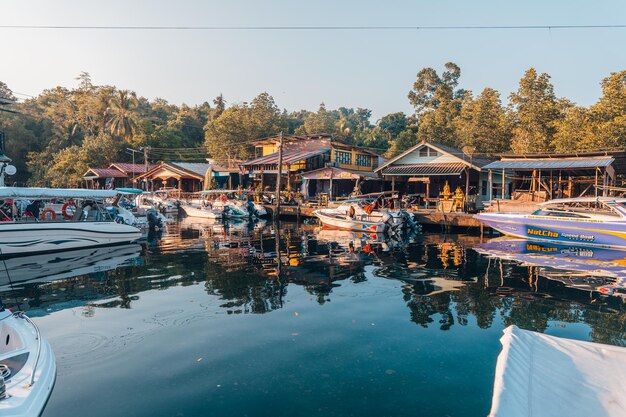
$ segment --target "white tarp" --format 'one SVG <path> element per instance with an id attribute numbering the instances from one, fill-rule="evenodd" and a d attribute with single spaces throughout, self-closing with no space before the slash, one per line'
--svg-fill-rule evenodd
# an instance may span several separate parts
<path id="1" fill-rule="evenodd" d="M 10 187 L 0 187 L 0 199 L 41 199 L 64 198 L 77 198 L 102 199 L 114 197 L 118 194 L 115 190 L 101 190 L 79 189 L 66 189 L 44 188 Z"/>
<path id="2" fill-rule="evenodd" d="M 600 417 L 605 416 L 618 417 L 626 417 L 626 348 L 589 342 L 570 340 L 519 329 L 516 325 L 504 329 L 504 335 L 500 340 L 503 347 L 497 361 L 491 412 L 489 417 Z"/>

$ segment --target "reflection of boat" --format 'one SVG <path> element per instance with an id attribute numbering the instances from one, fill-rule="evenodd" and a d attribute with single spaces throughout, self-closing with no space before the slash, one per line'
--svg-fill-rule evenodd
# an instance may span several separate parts
<path id="1" fill-rule="evenodd" d="M 525 265 L 537 266 L 558 269 L 560 273 L 552 273 L 548 271 L 542 271 L 541 275 L 551 279 L 561 281 L 568 286 L 588 290 L 594 290 L 606 293 L 608 289 L 626 288 L 626 251 L 606 248 L 539 242 L 503 237 L 488 241 L 474 248 L 480 254 L 519 262 Z"/>
<path id="2" fill-rule="evenodd" d="M 481 213 L 474 216 L 483 223 L 504 234 L 514 237 L 571 244 L 626 248 L 626 199 L 618 199 L 606 197 L 580 198 L 554 200 L 541 204 L 541 208 L 531 214 L 505 213 Z"/>
<path id="3" fill-rule="evenodd" d="M 490 417 L 523 416 L 623 416 L 626 409 L 626 403 L 623 396 L 624 386 L 623 376 L 626 372 L 626 348 L 622 347 L 562 338 L 520 329 L 516 326 L 510 326 L 504 330 L 504 334 L 500 340 L 502 344 L 502 350 L 497 360 Z"/>
<path id="4" fill-rule="evenodd" d="M 0 415 L 7 416 L 37 416 L 41 415 L 54 386 L 56 375 L 56 362 L 54 354 L 48 342 L 42 338 L 36 325 L 23 312 L 13 313 L 1 307 L 0 312 L 0 331 L 2 338 L 0 345 Z"/>
<path id="5" fill-rule="evenodd" d="M 42 254 L 20 257 L 16 257 L 5 260 L 6 269 L 0 270 L 0 290 L 9 286 L 14 287 L 21 284 L 36 282 L 51 281 L 98 272 L 112 270 L 140 256 L 141 246 L 138 244 L 128 244 L 122 246 L 91 248 L 58 253 Z M 9 280 L 6 276 L 6 270 L 10 273 Z"/>
<path id="6" fill-rule="evenodd" d="M 29 255 L 34 253 L 51 252 L 90 247 L 114 245 L 137 241 L 141 236 L 140 230 L 129 225 L 116 223 L 104 208 L 104 199 L 116 197 L 117 192 L 112 190 L 60 189 L 2 187 L 0 191 L 1 208 L 0 215 L 4 221 L 0 221 L 0 243 L 1 255 L 5 257 Z M 39 217 L 39 209 L 42 200 L 65 200 L 63 215 L 58 217 L 50 209 L 47 215 L 45 209 L 41 214 L 41 221 Z M 74 207 L 71 213 L 69 207 Z"/>
<path id="7" fill-rule="evenodd" d="M 346 230 L 371 233 L 384 233 L 387 229 L 387 223 L 391 221 L 391 216 L 384 217 L 379 221 L 371 221 L 367 220 L 366 216 L 354 216 L 352 218 L 345 214 L 341 214 L 332 209 L 323 209 L 314 211 L 314 213 L 318 218 L 323 226 L 332 229 Z"/>

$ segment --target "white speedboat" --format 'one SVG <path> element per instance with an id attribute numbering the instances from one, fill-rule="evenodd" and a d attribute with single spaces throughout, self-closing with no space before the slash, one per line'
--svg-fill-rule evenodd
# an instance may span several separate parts
<path id="1" fill-rule="evenodd" d="M 116 245 L 137 241 L 141 236 L 140 230 L 132 226 L 115 222 L 112 216 L 105 210 L 105 200 L 117 196 L 116 190 L 58 189 L 7 187 L 0 187 L 0 251 L 0 256 L 7 257 L 29 255 L 36 253 L 51 252 L 92 247 Z M 43 210 L 40 214 L 40 208 L 44 206 L 42 202 L 49 199 L 66 200 L 60 217 L 52 210 Z"/>
<path id="2" fill-rule="evenodd" d="M 182 204 L 180 207 L 185 213 L 188 217 L 204 218 L 209 219 L 221 219 L 223 216 L 223 210 L 207 205 L 199 204 L 194 204 L 190 203 L 188 204 Z"/>
<path id="3" fill-rule="evenodd" d="M 506 235 L 526 239 L 545 241 L 567 244 L 590 245 L 619 248 L 626 248 L 626 199 L 620 199 L 608 197 L 594 197 L 588 198 L 559 199 L 540 204 L 540 209 L 532 213 L 482 213 L 474 215 L 480 222 Z"/>
<path id="4" fill-rule="evenodd" d="M 366 216 L 359 216 L 355 215 L 352 217 L 346 214 L 341 214 L 332 209 L 321 209 L 313 212 L 319 220 L 323 227 L 334 229 L 354 231 L 358 232 L 377 233 L 384 233 L 388 228 L 391 221 L 391 217 L 382 218 L 381 221 L 368 221 Z"/>
<path id="5" fill-rule="evenodd" d="M 370 221 L 384 221 L 383 217 L 388 218 L 389 215 L 393 224 L 397 227 L 405 227 L 418 230 L 419 226 L 412 214 L 404 210 L 392 210 L 378 207 L 378 200 L 375 198 L 351 198 L 343 202 L 335 208 L 325 210 L 333 210 L 337 213 L 343 215 L 347 214 L 349 210 L 353 209 L 357 216 L 365 217 Z"/>
<path id="6" fill-rule="evenodd" d="M 0 344 L 0 415 L 8 417 L 29 417 L 41 415 L 54 386 L 56 377 L 56 362 L 54 354 L 48 342 L 42 338 L 35 323 L 22 312 L 13 313 L 3 308 L 0 311 L 0 333 L 2 340 Z"/>

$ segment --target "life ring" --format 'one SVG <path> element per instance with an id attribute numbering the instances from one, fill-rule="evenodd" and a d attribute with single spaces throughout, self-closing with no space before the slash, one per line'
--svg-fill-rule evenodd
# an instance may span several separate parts
<path id="1" fill-rule="evenodd" d="M 68 214 L 67 209 L 67 208 L 71 206 L 74 208 L 74 213 L 77 208 L 77 207 L 76 203 L 72 201 L 67 201 L 62 207 L 62 214 L 64 218 L 68 220 L 72 219 L 73 215 L 74 214 Z"/>
<path id="2" fill-rule="evenodd" d="M 55 220 L 57 216 L 56 215 L 55 211 L 50 208 L 46 208 L 41 214 L 40 216 L 41 220 L 47 220 L 47 214 L 50 214 L 50 220 Z"/>

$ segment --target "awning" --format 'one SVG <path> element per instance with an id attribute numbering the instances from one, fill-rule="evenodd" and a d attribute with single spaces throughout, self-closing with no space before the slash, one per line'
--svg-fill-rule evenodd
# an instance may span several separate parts
<path id="1" fill-rule="evenodd" d="M 345 179 L 356 180 L 360 178 L 364 178 L 367 180 L 374 180 L 379 178 L 374 172 L 368 171 L 359 171 L 346 169 L 335 167 L 327 167 L 307 172 L 302 174 L 302 179 L 315 180 Z"/>
<path id="2" fill-rule="evenodd" d="M 591 157 L 587 158 L 565 158 L 553 159 L 549 158 L 527 159 L 513 159 L 497 161 L 491 163 L 483 167 L 485 169 L 504 169 L 519 170 L 550 169 L 555 170 L 560 169 L 564 170 L 571 169 L 592 169 L 598 167 L 608 167 L 616 160 L 611 157 Z"/>
<path id="3" fill-rule="evenodd" d="M 382 175 L 394 175 L 417 176 L 446 175 L 459 175 L 466 169 L 467 165 L 462 163 L 449 163 L 445 164 L 439 163 L 434 163 L 430 164 L 423 164 L 393 165 L 386 167 L 382 170 Z"/>
<path id="4" fill-rule="evenodd" d="M 101 199 L 114 197 L 119 193 L 115 190 L 102 190 L 80 189 L 63 189 L 41 188 L 17 187 L 0 187 L 0 199 L 41 199 L 64 198 L 86 198 Z"/>
<path id="5" fill-rule="evenodd" d="M 287 165 L 325 153 L 330 152 L 330 148 L 326 148 L 322 149 L 309 151 L 300 151 L 284 152 L 283 155 L 282 163 Z M 262 165 L 271 165 L 278 164 L 278 152 L 277 152 L 257 158 L 253 160 L 241 164 L 242 167 L 246 167 Z"/>

